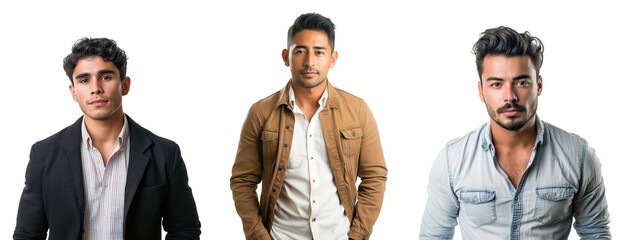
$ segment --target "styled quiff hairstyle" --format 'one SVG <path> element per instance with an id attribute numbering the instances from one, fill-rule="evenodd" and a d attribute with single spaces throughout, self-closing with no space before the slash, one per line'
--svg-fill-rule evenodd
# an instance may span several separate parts
<path id="1" fill-rule="evenodd" d="M 474 45 L 472 50 L 476 57 L 476 63 L 480 81 L 482 76 L 484 58 L 488 55 L 501 55 L 509 57 L 516 56 L 529 56 L 534 64 L 537 77 L 543 62 L 543 57 L 544 47 L 542 42 L 538 37 L 531 36 L 529 32 L 520 33 L 508 27 L 500 26 L 500 27 L 488 29 L 481 34 L 479 39 Z"/>
<path id="2" fill-rule="evenodd" d="M 328 18 L 321 15 L 317 13 L 307 13 L 301 15 L 295 20 L 294 24 L 290 27 L 288 31 L 287 44 L 287 50 L 293 42 L 296 34 L 301 31 L 306 29 L 310 30 L 321 31 L 326 33 L 328 37 L 329 44 L 334 51 L 335 35 L 335 26 L 332 21 Z"/>
<path id="3" fill-rule="evenodd" d="M 63 63 L 64 69 L 72 84 L 74 85 L 72 75 L 79 60 L 90 57 L 97 56 L 101 57 L 105 61 L 111 61 L 119 71 L 120 75 L 120 80 L 122 81 L 126 75 L 127 57 L 124 50 L 119 48 L 114 40 L 103 38 L 81 38 L 73 46 L 70 54 L 64 58 Z"/>

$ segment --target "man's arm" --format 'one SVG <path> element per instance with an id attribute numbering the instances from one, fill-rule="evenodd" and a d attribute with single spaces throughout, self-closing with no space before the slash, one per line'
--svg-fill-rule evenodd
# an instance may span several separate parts
<path id="1" fill-rule="evenodd" d="M 20 200 L 17 218 L 17 222 L 13 237 L 15 240 L 38 239 L 45 240 L 46 239 L 48 227 L 49 227 L 42 197 L 42 172 L 43 168 L 42 164 L 37 157 L 36 145 L 32 146 L 30 154 L 30 160 L 27 167 L 25 181 L 25 186 Z"/>
<path id="2" fill-rule="evenodd" d="M 579 236 L 583 239 L 611 239 L 611 236 L 608 225 L 610 221 L 607 209 L 607 203 L 605 195 L 605 189 L 603 179 L 601 172 L 601 164 L 595 153 L 594 149 L 587 147 L 584 151 L 584 160 L 582 168 L 582 178 L 581 187 L 574 201 L 574 216 L 575 220 L 574 227 Z"/>
<path id="3" fill-rule="evenodd" d="M 366 104 L 362 101 L 363 115 L 363 135 L 360 150 L 358 171 L 357 175 L 361 178 L 361 182 L 358 188 L 358 197 L 349 235 L 349 239 L 368 239 L 372 231 L 372 228 L 380 212 L 384 196 L 385 186 L 387 171 L 376 122 L 370 110 Z"/>
<path id="4" fill-rule="evenodd" d="M 261 210 L 256 191 L 258 185 L 261 181 L 262 175 L 262 158 L 260 134 L 262 127 L 262 123 L 257 117 L 253 107 L 250 110 L 242 128 L 238 149 L 232 171 L 232 176 L 230 180 L 230 184 L 236 209 L 241 218 L 246 239 L 272 239 L 262 222 Z"/>
<path id="5" fill-rule="evenodd" d="M 448 167 L 447 150 L 445 147 L 439 154 L 432 168 L 427 189 L 428 191 L 428 198 L 421 224 L 420 239 L 453 239 L 454 232 L 454 228 L 457 224 L 457 219 L 459 211 L 459 204 L 458 199 L 452 189 L 450 176 Z"/>
<path id="6" fill-rule="evenodd" d="M 179 146 L 175 145 L 175 161 L 168 180 L 168 190 L 165 208 L 166 208 L 163 220 L 163 225 L 164 229 L 167 233 L 165 239 L 199 239 L 201 225 L 199 219 L 192 191 L 188 184 L 188 180 L 187 171 L 180 152 Z"/>

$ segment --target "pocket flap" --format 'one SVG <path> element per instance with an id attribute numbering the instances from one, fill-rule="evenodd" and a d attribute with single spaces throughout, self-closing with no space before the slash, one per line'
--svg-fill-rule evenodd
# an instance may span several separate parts
<path id="1" fill-rule="evenodd" d="M 358 127 L 354 128 L 352 128 L 344 129 L 340 130 L 340 131 L 342 135 L 345 139 L 356 139 L 362 137 L 362 128 Z"/>
<path id="2" fill-rule="evenodd" d="M 461 190 L 460 195 L 460 199 L 462 202 L 474 204 L 479 204 L 491 201 L 495 198 L 495 191 L 487 190 Z"/>
<path id="3" fill-rule="evenodd" d="M 538 198 L 554 201 L 560 201 L 569 198 L 573 196 L 575 192 L 572 187 L 560 186 L 562 187 L 540 187 L 536 188 L 536 193 Z"/>
<path id="4" fill-rule="evenodd" d="M 262 135 L 261 138 L 261 139 L 263 142 L 267 141 L 271 141 L 275 140 L 278 136 L 278 133 L 276 132 L 269 131 L 265 130 Z"/>

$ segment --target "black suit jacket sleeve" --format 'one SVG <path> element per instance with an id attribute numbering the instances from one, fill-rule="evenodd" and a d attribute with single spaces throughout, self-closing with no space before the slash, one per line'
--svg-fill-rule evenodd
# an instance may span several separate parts
<path id="1" fill-rule="evenodd" d="M 179 146 L 176 145 L 173 158 L 174 160 L 173 165 L 169 170 L 168 193 L 166 197 L 166 202 L 164 212 L 163 225 L 164 229 L 167 233 L 166 240 L 175 239 L 199 239 L 200 232 L 200 224 L 194 200 L 191 189 L 188 184 L 188 180 L 187 171 L 180 152 Z"/>
<path id="2" fill-rule="evenodd" d="M 17 223 L 13 238 L 18 240 L 35 239 L 46 239 L 48 228 L 48 224 L 42 197 L 42 177 L 43 165 L 37 158 L 38 151 L 36 149 L 36 144 L 34 144 L 30 153 L 30 160 L 27 167 L 25 185 L 20 201 L 18 212 Z"/>

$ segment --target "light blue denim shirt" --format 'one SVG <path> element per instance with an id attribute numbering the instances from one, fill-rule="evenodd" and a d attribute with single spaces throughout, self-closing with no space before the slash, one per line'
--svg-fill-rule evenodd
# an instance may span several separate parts
<path id="1" fill-rule="evenodd" d="M 461 138 L 450 141 L 440 153 L 431 170 L 427 204 L 421 224 L 420 239 L 452 239 L 458 216 L 463 239 L 485 240 L 498 239 L 567 239 L 570 232 L 573 218 L 575 218 L 574 226 L 581 239 L 610 239 L 609 225 L 609 217 L 600 163 L 593 150 L 584 139 L 542 121 L 537 117 L 536 127 L 537 133 L 535 145 L 526 169 L 516 189 L 512 184 L 507 175 L 497 163 L 489 123 L 484 125 Z"/>

